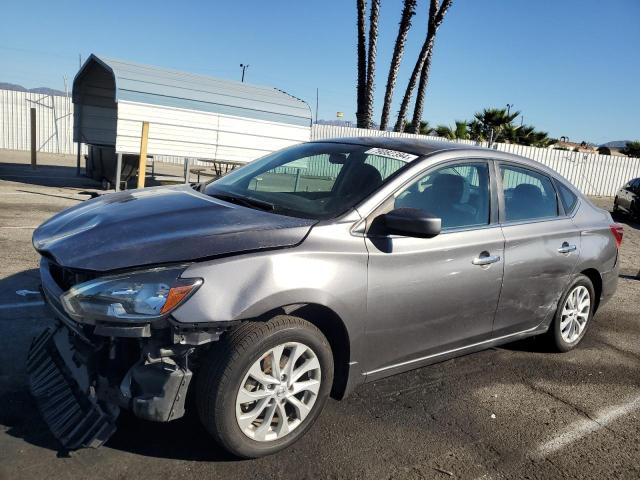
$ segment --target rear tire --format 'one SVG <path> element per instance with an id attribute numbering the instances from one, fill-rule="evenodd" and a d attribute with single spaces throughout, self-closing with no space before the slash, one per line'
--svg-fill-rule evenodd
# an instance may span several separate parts
<path id="1" fill-rule="evenodd" d="M 576 347 L 584 337 L 593 316 L 596 299 L 593 285 L 590 279 L 584 275 L 580 274 L 574 279 L 561 298 L 554 318 L 547 334 L 552 347 L 559 352 L 566 352 Z"/>
<path id="2" fill-rule="evenodd" d="M 282 315 L 265 322 L 246 322 L 227 334 L 218 344 L 214 344 L 199 370 L 196 385 L 196 401 L 201 422 L 219 445 L 238 457 L 254 458 L 272 454 L 287 447 L 296 441 L 310 429 L 324 407 L 333 382 L 333 355 L 327 339 L 315 326 L 301 318 Z M 279 356 L 281 361 L 270 363 Z M 305 373 L 297 377 L 306 368 Z"/>

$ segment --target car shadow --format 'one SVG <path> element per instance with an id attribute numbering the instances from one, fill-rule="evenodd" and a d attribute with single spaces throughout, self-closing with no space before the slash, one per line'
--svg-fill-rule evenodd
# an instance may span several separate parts
<path id="1" fill-rule="evenodd" d="M 26 185 L 80 189 L 95 189 L 99 190 L 103 188 L 102 183 L 84 175 L 84 169 L 81 169 L 81 175 L 76 175 L 76 168 L 72 166 L 54 165 L 42 165 L 33 170 L 30 165 L 19 163 L 0 162 L 0 180 L 12 182 L 17 182 Z M 168 179 L 175 179 L 171 176 L 156 172 L 152 177 L 149 173 L 145 180 L 145 186 L 149 187 L 154 186 L 159 186 L 165 184 Z M 134 189 L 137 185 L 137 175 L 127 181 L 126 185 L 127 189 Z M 43 195 L 57 196 L 52 194 L 39 193 Z M 28 193 L 37 193 L 31 191 Z"/>
<path id="2" fill-rule="evenodd" d="M 625 225 L 637 230 L 640 230 L 640 223 L 629 215 L 621 212 L 610 212 L 614 221 Z"/>
<path id="3" fill-rule="evenodd" d="M 14 163 L 2 162 L 0 165 L 0 180 L 14 182 L 18 182 L 27 185 L 31 185 L 66 188 L 101 188 L 101 183 L 83 175 L 77 176 L 75 167 L 59 165 L 43 165 L 33 169 L 28 165 L 21 163 Z"/>

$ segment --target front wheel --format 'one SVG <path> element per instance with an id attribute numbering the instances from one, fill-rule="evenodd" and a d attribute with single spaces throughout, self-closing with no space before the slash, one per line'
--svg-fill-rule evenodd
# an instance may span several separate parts
<path id="1" fill-rule="evenodd" d="M 217 442 L 228 451 L 242 458 L 254 458 L 274 453 L 294 443 L 310 428 L 322 410 L 330 391 L 333 379 L 333 358 L 331 349 L 324 335 L 314 326 L 301 318 L 289 316 L 277 316 L 267 322 L 245 322 L 213 347 L 198 376 L 196 400 L 201 421 Z"/>
<path id="2" fill-rule="evenodd" d="M 552 344 L 559 352 L 566 352 L 576 347 L 580 342 L 584 336 L 594 313 L 595 297 L 593 285 L 590 279 L 584 275 L 580 274 L 571 284 L 561 299 L 553 321 L 548 332 Z"/>
<path id="3" fill-rule="evenodd" d="M 618 213 L 619 211 L 618 201 L 618 197 L 615 197 L 614 200 L 612 211 L 614 213 Z"/>

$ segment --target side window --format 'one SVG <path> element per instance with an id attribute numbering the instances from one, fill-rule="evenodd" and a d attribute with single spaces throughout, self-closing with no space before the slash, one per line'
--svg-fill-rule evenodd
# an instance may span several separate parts
<path id="1" fill-rule="evenodd" d="M 558 216 L 558 208 L 555 190 L 550 179 L 544 175 L 530 170 L 512 166 L 503 165 L 500 167 L 502 180 L 505 205 L 506 221 L 518 221 Z"/>
<path id="2" fill-rule="evenodd" d="M 564 209 L 567 214 L 571 213 L 577 201 L 576 195 L 568 188 L 560 182 L 556 182 L 560 196 Z"/>
<path id="3" fill-rule="evenodd" d="M 640 178 L 635 180 L 634 180 L 631 187 L 631 191 L 636 194 L 640 194 Z"/>
<path id="4" fill-rule="evenodd" d="M 457 165 L 448 166 L 432 171 L 413 183 L 396 195 L 394 208 L 417 208 L 442 218 L 442 229 L 485 225 L 489 223 L 490 201 L 488 167 L 486 163 L 466 163 Z"/>

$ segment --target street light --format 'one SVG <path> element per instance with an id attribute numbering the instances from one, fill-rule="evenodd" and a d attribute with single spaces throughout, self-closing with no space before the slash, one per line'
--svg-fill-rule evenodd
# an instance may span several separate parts
<path id="1" fill-rule="evenodd" d="M 511 114 L 510 113 L 510 109 L 515 105 L 513 104 L 508 104 L 510 103 L 506 104 L 507 110 L 507 115 Z"/>
<path id="2" fill-rule="evenodd" d="M 240 64 L 240 67 L 242 70 L 241 82 L 244 82 L 245 72 L 246 70 L 249 66 L 249 64 Z"/>

